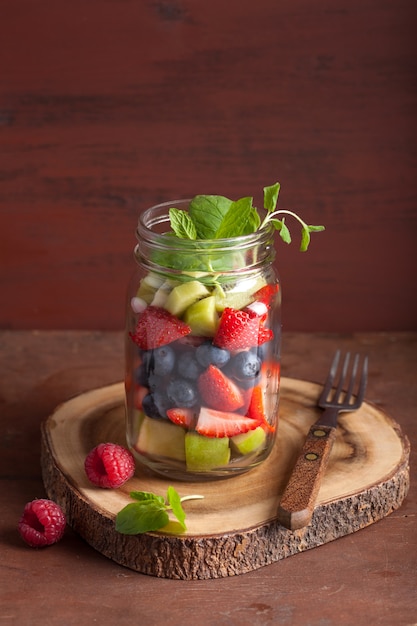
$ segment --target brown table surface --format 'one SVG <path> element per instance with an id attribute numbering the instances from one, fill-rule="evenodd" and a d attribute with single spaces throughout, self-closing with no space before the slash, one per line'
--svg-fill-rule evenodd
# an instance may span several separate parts
<path id="1" fill-rule="evenodd" d="M 201 581 L 179 581 L 148 577 L 119 566 L 95 551 L 68 528 L 62 542 L 43 550 L 33 550 L 24 544 L 17 532 L 17 522 L 26 502 L 45 495 L 40 472 L 40 424 L 57 405 L 80 392 L 121 380 L 123 373 L 123 341 L 121 333 L 54 331 L 4 331 L 0 333 L 1 473 L 1 499 L 0 624 L 35 625 L 133 624 L 154 625 L 197 624 L 203 626 L 280 624 L 318 626 L 370 625 L 409 626 L 417 624 L 417 491 L 416 480 L 417 416 L 417 333 L 359 333 L 350 335 L 293 333 L 284 334 L 282 370 L 285 376 L 322 382 L 335 348 L 365 351 L 370 355 L 370 374 L 366 398 L 388 413 L 399 423 L 411 441 L 411 489 L 401 508 L 383 520 L 365 529 L 323 546 L 288 558 L 250 573 L 232 578 Z"/>

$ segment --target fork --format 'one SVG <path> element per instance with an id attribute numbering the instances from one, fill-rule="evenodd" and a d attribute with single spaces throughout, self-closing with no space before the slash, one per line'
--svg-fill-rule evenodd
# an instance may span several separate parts
<path id="1" fill-rule="evenodd" d="M 311 426 L 292 472 L 288 483 L 281 499 L 278 511 L 278 520 L 282 525 L 291 530 L 303 528 L 310 523 L 322 479 L 327 467 L 331 450 L 336 437 L 337 420 L 339 412 L 349 412 L 357 410 L 363 402 L 367 382 L 368 366 L 368 356 L 363 357 L 361 368 L 359 353 L 354 356 L 351 369 L 349 368 L 350 358 L 350 353 L 345 354 L 337 383 L 335 378 L 338 373 L 341 352 L 337 349 L 330 370 L 317 404 L 324 411 L 316 422 Z"/>

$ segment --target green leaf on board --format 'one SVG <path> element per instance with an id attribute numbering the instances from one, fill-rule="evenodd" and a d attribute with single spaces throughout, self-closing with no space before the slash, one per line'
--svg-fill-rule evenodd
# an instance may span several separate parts
<path id="1" fill-rule="evenodd" d="M 132 491 L 129 495 L 136 501 L 126 505 L 117 515 L 115 525 L 116 530 L 122 534 L 132 535 L 161 530 L 171 534 L 180 534 L 186 530 L 185 519 L 185 513 L 182 505 L 182 501 L 201 498 L 204 496 L 192 495 L 181 498 L 173 486 L 169 486 L 167 493 L 167 498 L 150 492 Z M 169 519 L 169 511 L 171 511 L 176 520 Z"/>
<path id="2" fill-rule="evenodd" d="M 131 535 L 157 530 L 167 524 L 169 520 L 165 505 L 152 501 L 142 503 L 138 502 L 134 502 L 127 505 L 116 515 L 116 530 L 121 533 Z"/>

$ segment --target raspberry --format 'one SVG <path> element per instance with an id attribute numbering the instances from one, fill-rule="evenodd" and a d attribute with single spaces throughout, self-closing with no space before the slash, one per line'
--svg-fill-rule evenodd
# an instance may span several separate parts
<path id="1" fill-rule="evenodd" d="M 135 469 L 135 463 L 133 457 L 129 451 L 122 446 L 112 443 L 101 443 L 90 451 L 85 460 L 85 469 L 88 479 L 95 485 L 104 488 L 118 488 L 133 476 Z"/>
<path id="2" fill-rule="evenodd" d="M 19 532 L 24 541 L 31 547 L 42 547 L 53 544 L 60 540 L 64 534 L 66 523 L 65 515 L 60 507 L 53 501 L 46 499 L 37 499 L 26 504 L 18 525 Z"/>

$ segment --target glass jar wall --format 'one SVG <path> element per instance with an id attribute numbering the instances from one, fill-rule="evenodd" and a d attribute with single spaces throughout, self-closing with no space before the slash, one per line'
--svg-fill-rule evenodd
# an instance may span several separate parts
<path id="1" fill-rule="evenodd" d="M 274 256 L 273 231 L 269 229 L 236 238 L 211 240 L 181 239 L 171 233 L 169 226 L 169 207 L 186 209 L 190 201 L 182 200 L 151 207 L 140 216 L 137 233 L 138 244 L 135 249 L 136 270 L 129 286 L 126 327 L 126 382 L 127 443 L 137 460 L 154 471 L 169 478 L 183 480 L 209 480 L 237 475 L 256 466 L 267 458 L 275 441 L 278 423 L 281 326 L 281 295 L 279 279 L 273 267 Z"/>

